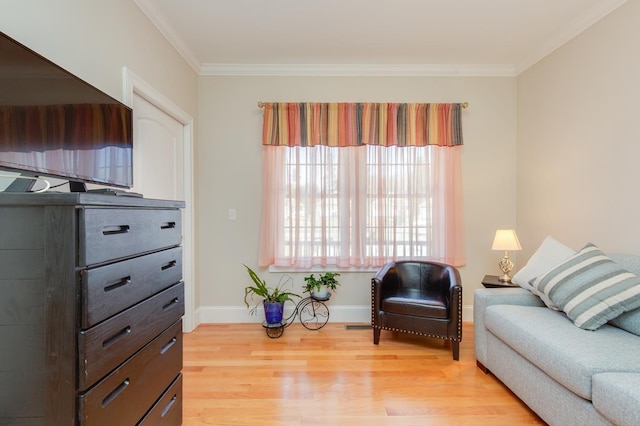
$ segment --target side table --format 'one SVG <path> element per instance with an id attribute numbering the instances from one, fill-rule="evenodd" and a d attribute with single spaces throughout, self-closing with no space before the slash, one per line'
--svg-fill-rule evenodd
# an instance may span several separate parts
<path id="1" fill-rule="evenodd" d="M 491 275 L 485 275 L 482 281 L 483 286 L 486 288 L 515 288 L 520 287 L 517 285 L 510 282 L 499 281 L 499 276 Z"/>

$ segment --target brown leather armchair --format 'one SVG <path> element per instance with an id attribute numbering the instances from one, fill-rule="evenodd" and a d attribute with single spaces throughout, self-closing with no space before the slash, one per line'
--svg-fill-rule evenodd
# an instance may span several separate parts
<path id="1" fill-rule="evenodd" d="M 462 339 L 462 289 L 460 275 L 455 267 L 442 263 L 422 261 L 397 261 L 388 263 L 381 268 L 372 279 L 372 323 L 374 344 L 379 344 L 381 329 L 404 332 L 443 339 L 451 341 L 454 360 L 459 360 L 459 344 Z"/>

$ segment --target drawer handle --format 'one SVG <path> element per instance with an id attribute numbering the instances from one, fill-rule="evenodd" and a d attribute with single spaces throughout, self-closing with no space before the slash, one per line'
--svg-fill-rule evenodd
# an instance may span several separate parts
<path id="1" fill-rule="evenodd" d="M 177 399 L 177 395 L 175 394 L 174 394 L 170 401 L 167 404 L 163 409 L 161 413 L 161 417 L 164 418 L 168 412 L 169 412 L 175 403 Z"/>
<path id="2" fill-rule="evenodd" d="M 177 297 L 174 298 L 162 307 L 163 310 L 167 310 L 168 309 L 174 305 L 175 305 L 179 302 L 179 298 Z"/>
<path id="3" fill-rule="evenodd" d="M 127 335 L 131 332 L 131 327 L 127 326 L 111 337 L 103 341 L 102 345 L 104 349 Z"/>
<path id="4" fill-rule="evenodd" d="M 104 287 L 104 289 L 103 289 L 105 293 L 130 284 L 131 282 L 131 276 L 128 276 L 121 279 L 117 282 L 113 284 Z"/>
<path id="5" fill-rule="evenodd" d="M 116 398 L 128 387 L 130 383 L 130 379 L 126 378 L 123 382 L 105 397 L 102 402 L 102 408 L 104 408 L 108 405 Z"/>
<path id="6" fill-rule="evenodd" d="M 173 337 L 170 341 L 165 344 L 161 349 L 160 354 L 163 355 L 177 342 L 177 338 L 175 337 Z"/>
<path id="7" fill-rule="evenodd" d="M 161 266 L 161 270 L 163 271 L 171 268 L 176 266 L 177 265 L 177 261 L 175 260 L 173 260 Z"/>
<path id="8" fill-rule="evenodd" d="M 160 228 L 163 229 L 174 229 L 176 226 L 176 222 L 174 221 L 170 221 L 172 222 L 166 222 L 162 224 L 161 224 Z"/>
<path id="9" fill-rule="evenodd" d="M 109 235 L 124 234 L 129 232 L 131 226 L 127 225 L 117 225 L 115 226 L 108 226 L 104 227 L 102 232 L 104 236 Z"/>

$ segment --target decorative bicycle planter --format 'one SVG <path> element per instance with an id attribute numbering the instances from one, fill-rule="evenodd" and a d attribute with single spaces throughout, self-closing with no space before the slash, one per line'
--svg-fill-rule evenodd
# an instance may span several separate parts
<path id="1" fill-rule="evenodd" d="M 265 329 L 266 334 L 271 338 L 278 338 L 284 333 L 284 329 L 293 323 L 298 316 L 301 323 L 304 327 L 310 330 L 317 330 L 322 328 L 328 322 L 329 316 L 329 310 L 325 302 L 330 299 L 332 293 L 328 293 L 326 297 L 322 298 L 311 295 L 300 300 L 297 304 L 294 310 L 290 316 L 278 323 L 267 323 L 265 320 L 262 324 Z"/>

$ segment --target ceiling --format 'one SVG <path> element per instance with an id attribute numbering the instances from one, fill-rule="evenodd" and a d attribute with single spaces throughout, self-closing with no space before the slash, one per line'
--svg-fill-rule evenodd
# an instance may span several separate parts
<path id="1" fill-rule="evenodd" d="M 482 75 L 515 76 L 628 0 L 314 0 L 133 0 L 180 53 L 198 74 L 325 75 Z"/>

